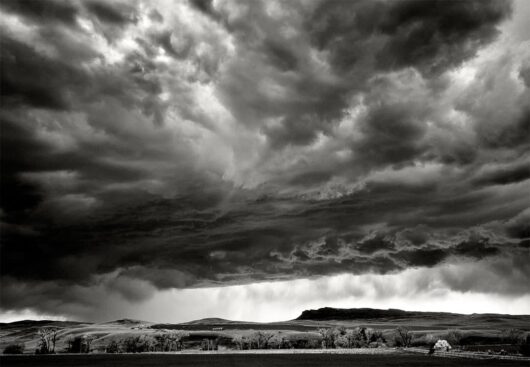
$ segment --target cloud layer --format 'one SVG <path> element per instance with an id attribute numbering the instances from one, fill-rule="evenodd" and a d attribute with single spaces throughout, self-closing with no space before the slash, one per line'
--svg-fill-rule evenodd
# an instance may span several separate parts
<path id="1" fill-rule="evenodd" d="M 0 4 L 1 54 L 1 132 L 2 310 L 32 309 L 42 313 L 62 312 L 75 317 L 93 317 L 101 307 L 91 302 L 94 291 L 134 303 L 154 298 L 161 290 L 234 285 L 344 274 L 403 274 L 416 267 L 443 283 L 448 292 L 476 292 L 497 297 L 524 297 L 530 294 L 530 148 L 530 30 L 526 24 L 530 9 L 524 1 L 299 1 L 41 1 L 4 1 Z M 435 269 L 456 265 L 452 274 Z"/>

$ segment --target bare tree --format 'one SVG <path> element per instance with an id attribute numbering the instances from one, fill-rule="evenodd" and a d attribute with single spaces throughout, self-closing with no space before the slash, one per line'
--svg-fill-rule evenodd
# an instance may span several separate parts
<path id="1" fill-rule="evenodd" d="M 216 350 L 217 350 L 218 346 L 218 339 L 204 338 L 201 344 L 201 349 L 205 351 Z"/>
<path id="2" fill-rule="evenodd" d="M 407 327 L 401 326 L 395 330 L 396 341 L 404 347 L 409 347 L 412 341 L 413 334 L 411 332 Z"/>
<path id="3" fill-rule="evenodd" d="M 334 347 L 335 333 L 335 329 L 331 328 L 322 328 L 317 331 L 321 334 L 322 340 L 323 348 L 332 348 Z"/>
<path id="4" fill-rule="evenodd" d="M 39 342 L 39 347 L 38 352 L 42 354 L 46 354 L 55 353 L 55 348 L 57 337 L 58 329 L 54 328 L 42 328 L 38 330 Z"/>
<path id="5" fill-rule="evenodd" d="M 357 336 L 355 331 L 351 329 L 347 329 L 345 333 L 345 336 L 347 340 L 347 344 L 349 348 L 352 348 L 354 345 L 354 341 L 356 340 L 356 336 Z"/>
<path id="6" fill-rule="evenodd" d="M 182 343 L 183 338 L 188 337 L 189 333 L 185 331 L 181 330 L 174 331 L 167 331 L 160 333 L 154 334 L 154 346 L 155 350 L 164 352 L 171 351 L 176 351 L 181 350 L 183 346 L 183 341 Z"/>
<path id="7" fill-rule="evenodd" d="M 242 335 L 238 334 L 237 334 L 232 337 L 232 341 L 235 345 L 236 343 L 237 348 L 241 350 L 244 349 L 245 339 Z"/>
<path id="8" fill-rule="evenodd" d="M 258 348 L 266 349 L 268 348 L 268 344 L 271 339 L 274 335 L 273 333 L 259 331 L 255 334 L 257 335 L 258 343 Z"/>
<path id="9" fill-rule="evenodd" d="M 158 333 L 154 335 L 155 345 L 155 350 L 164 352 L 169 350 L 168 334 L 164 333 Z"/>
<path id="10" fill-rule="evenodd" d="M 248 337 L 249 343 L 249 349 L 253 349 L 255 345 L 256 350 L 257 349 L 260 349 L 261 345 L 261 341 L 260 337 L 259 332 L 255 332 Z"/>
<path id="11" fill-rule="evenodd" d="M 71 335 L 66 338 L 66 345 L 67 343 L 66 351 L 70 353 L 72 353 L 75 347 L 75 345 L 76 339 Z"/>
<path id="12" fill-rule="evenodd" d="M 454 329 L 450 330 L 449 330 L 446 336 L 446 340 L 452 345 L 460 345 L 461 341 L 463 337 L 463 333 L 460 330 Z"/>
<path id="13" fill-rule="evenodd" d="M 289 343 L 287 339 L 283 336 L 279 334 L 282 332 L 279 333 L 274 335 L 269 339 L 268 343 L 268 347 L 271 348 L 276 348 L 281 349 L 287 347 Z"/>
<path id="14" fill-rule="evenodd" d="M 183 330 L 179 330 L 175 331 L 170 332 L 168 337 L 169 341 L 169 349 L 170 351 L 175 350 L 181 350 L 183 346 L 183 342 L 182 342 L 184 338 L 189 336 L 189 333 Z"/>
<path id="15" fill-rule="evenodd" d="M 255 348 L 258 349 L 264 349 L 268 348 L 268 346 L 269 342 L 274 335 L 275 334 L 261 331 L 257 331 L 253 333 L 248 337 L 249 349 Z"/>
<path id="16" fill-rule="evenodd" d="M 91 349 L 91 345 L 92 343 L 96 338 L 96 336 L 92 335 L 86 335 L 82 338 L 84 339 L 85 347 L 85 353 L 90 353 Z"/>

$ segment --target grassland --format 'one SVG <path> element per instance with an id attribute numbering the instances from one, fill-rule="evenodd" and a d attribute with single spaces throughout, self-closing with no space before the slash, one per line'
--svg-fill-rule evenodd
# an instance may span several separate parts
<path id="1" fill-rule="evenodd" d="M 23 345 L 25 354 L 34 354 L 39 345 L 38 330 L 51 327 L 57 329 L 57 343 L 54 356 L 24 356 L 25 360 L 9 356 L 2 357 L 2 366 L 19 363 L 36 363 L 45 366 L 49 358 L 65 365 L 77 364 L 77 360 L 88 365 L 94 361 L 118 366 L 129 358 L 126 354 L 93 357 L 92 354 L 105 353 L 109 345 L 119 343 L 120 348 L 119 352 L 133 351 L 124 348 L 124 341 L 131 338 L 142 337 L 153 339 L 158 335 L 170 333 L 174 330 L 179 330 L 185 333 L 180 347 L 186 352 L 201 353 L 202 343 L 206 340 L 215 342 L 216 350 L 232 353 L 235 349 L 249 349 L 236 343 L 237 337 L 249 340 L 259 332 L 264 331 L 282 340 L 281 349 L 300 348 L 313 348 L 317 353 L 323 342 L 322 336 L 319 332 L 320 328 L 353 328 L 366 327 L 380 332 L 384 340 L 382 347 L 389 351 L 394 345 L 395 328 L 401 325 L 406 325 L 413 335 L 411 346 L 425 348 L 428 340 L 448 339 L 448 329 L 458 329 L 461 338 L 458 349 L 463 352 L 483 352 L 518 355 L 519 347 L 507 341 L 505 336 L 506 330 L 515 329 L 527 336 L 530 331 L 530 316 L 526 315 L 515 316 L 507 315 L 467 315 L 432 313 L 413 313 L 402 315 L 373 317 L 364 310 L 359 318 L 335 320 L 329 319 L 320 320 L 300 319 L 282 322 L 266 323 L 243 322 L 218 319 L 206 319 L 178 324 L 159 324 L 127 319 L 101 323 L 66 322 L 54 321 L 27 321 L 4 324 L 0 324 L 0 351 L 9 345 Z M 68 341 L 78 337 L 89 337 L 92 341 L 89 349 L 92 355 L 74 356 L 63 355 L 67 350 Z M 171 355 L 165 356 L 135 355 L 134 361 L 146 359 L 153 365 L 166 358 L 187 364 L 187 358 L 200 364 L 200 356 L 183 357 L 179 352 L 179 356 Z M 308 359 L 303 365 L 309 365 L 320 358 L 333 358 L 339 364 L 343 357 L 309 357 L 305 355 L 299 358 Z M 423 360 L 424 356 L 405 356 L 400 354 L 398 360 L 404 359 L 405 366 L 408 360 Z M 266 355 L 267 365 L 277 365 L 273 356 Z M 441 365 L 455 365 L 450 361 L 437 361 Z M 294 358 L 291 356 L 278 356 L 279 360 Z M 225 355 L 216 354 L 221 359 L 232 358 Z M 153 348 L 142 351 L 169 350 Z M 480 360 L 481 365 L 495 365 Z M 255 357 L 232 357 L 237 360 Z M 474 362 L 466 360 L 465 365 L 473 365 Z M 356 359 L 365 357 L 350 357 Z M 499 365 L 504 365 L 501 360 Z"/>
<path id="2" fill-rule="evenodd" d="M 25 366 L 29 367 L 38 366 L 44 367 L 51 366 L 76 366 L 81 367 L 104 366 L 138 366 L 191 367 L 214 366 L 218 367 L 233 366 L 245 367 L 250 366 L 260 367 L 297 366 L 305 367 L 330 365 L 338 367 L 355 366 L 366 367 L 401 366 L 405 367 L 424 366 L 434 367 L 467 366 L 528 366 L 528 361 L 471 360 L 470 359 L 442 358 L 404 354 L 396 355 L 364 355 L 324 354 L 283 354 L 279 355 L 257 354 L 224 354 L 220 355 L 206 354 L 183 355 L 173 354 L 142 354 L 136 355 L 123 354 L 119 355 L 89 355 L 7 356 L 0 357 L 0 366 L 7 367 Z"/>

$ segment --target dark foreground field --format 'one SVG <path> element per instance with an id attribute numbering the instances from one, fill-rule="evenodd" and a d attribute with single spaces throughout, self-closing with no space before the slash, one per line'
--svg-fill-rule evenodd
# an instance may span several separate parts
<path id="1" fill-rule="evenodd" d="M 355 355 L 311 354 L 293 354 L 271 355 L 263 354 L 201 355 L 167 355 L 155 354 L 133 355 L 103 355 L 58 355 L 38 356 L 34 355 L 16 356 L 0 356 L 0 363 L 1 367 L 22 366 L 74 366 L 79 367 L 106 366 L 110 367 L 121 366 L 159 366 L 170 367 L 175 366 L 184 367 L 213 366 L 217 367 L 232 366 L 239 366 L 243 367 L 252 366 L 270 367 L 275 366 L 299 366 L 303 367 L 324 366 L 349 367 L 353 366 L 366 367 L 397 366 L 409 367 L 420 366 L 438 367 L 445 366 L 523 366 L 528 367 L 528 361 L 475 360 L 467 359 L 431 357 L 419 355 Z"/>

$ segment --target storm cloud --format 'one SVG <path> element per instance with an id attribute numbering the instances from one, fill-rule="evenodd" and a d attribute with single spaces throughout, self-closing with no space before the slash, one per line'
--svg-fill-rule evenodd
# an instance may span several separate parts
<path id="1" fill-rule="evenodd" d="M 530 295 L 529 208 L 530 204 L 530 29 L 524 25 L 530 10 L 524 1 L 371 0 L 367 1 L 1 1 L 0 5 L 1 53 L 1 243 L 2 311 L 30 310 L 97 319 L 97 294 L 138 304 L 165 290 L 242 285 L 333 276 L 392 276 L 413 271 L 425 272 L 451 292 L 475 292 L 520 298 Z M 417 278 L 411 287 L 419 291 L 429 289 Z"/>

